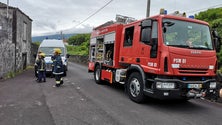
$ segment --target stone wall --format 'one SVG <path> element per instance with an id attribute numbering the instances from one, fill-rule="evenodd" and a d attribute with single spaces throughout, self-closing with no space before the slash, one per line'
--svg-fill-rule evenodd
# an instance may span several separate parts
<path id="1" fill-rule="evenodd" d="M 15 65 L 14 66 L 15 62 L 15 48 L 14 44 L 5 42 L 1 42 L 3 41 L 5 41 L 1 39 L 3 38 L 0 38 L 1 43 L 0 44 L 0 58 L 1 56 L 0 61 L 0 77 L 6 76 L 5 75 L 9 72 L 14 72 L 15 68 L 14 69 Z"/>
<path id="2" fill-rule="evenodd" d="M 6 9 L 2 8 L 0 12 L 0 78 L 1 78 L 6 75 L 6 74 L 10 72 L 14 72 L 15 70 L 15 43 L 12 42 L 12 33 L 11 35 L 12 29 L 12 20 L 13 18 L 12 13 L 14 12 L 10 11 L 9 12 L 9 16 L 7 19 L 7 13 Z"/>
<path id="3" fill-rule="evenodd" d="M 82 56 L 76 55 L 72 55 L 69 57 L 69 61 L 81 64 L 86 65 L 88 65 L 88 56 Z"/>

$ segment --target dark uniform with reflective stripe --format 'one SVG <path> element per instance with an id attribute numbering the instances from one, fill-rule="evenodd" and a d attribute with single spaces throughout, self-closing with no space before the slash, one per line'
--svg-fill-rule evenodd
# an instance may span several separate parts
<path id="1" fill-rule="evenodd" d="M 52 70 L 51 73 L 51 77 L 53 77 L 54 66 L 55 56 L 54 54 L 52 57 L 51 55 L 51 58 L 52 62 L 53 62 L 51 66 Z"/>
<path id="2" fill-rule="evenodd" d="M 53 64 L 54 68 L 53 66 L 53 73 L 55 76 L 56 83 L 56 87 L 59 87 L 62 83 L 63 85 L 63 81 L 62 76 L 64 71 L 62 59 L 60 55 L 54 55 L 54 59 Z"/>
<path id="3" fill-rule="evenodd" d="M 38 82 L 42 82 L 42 78 L 44 83 L 45 81 L 46 83 L 46 64 L 44 58 L 40 57 L 42 58 L 37 59 L 36 64 L 37 64 L 38 74 Z"/>

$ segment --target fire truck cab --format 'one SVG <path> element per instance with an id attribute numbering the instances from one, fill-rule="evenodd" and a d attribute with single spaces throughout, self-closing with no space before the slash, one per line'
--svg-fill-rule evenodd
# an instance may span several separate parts
<path id="1" fill-rule="evenodd" d="M 96 83 L 101 84 L 104 80 L 111 84 L 116 83 L 124 84 L 127 93 L 130 99 L 138 103 L 143 102 L 146 96 L 161 99 L 181 99 L 186 100 L 193 98 L 205 97 L 207 94 L 214 93 L 216 88 L 216 84 L 215 75 L 217 67 L 217 62 L 216 51 L 217 40 L 213 40 L 208 23 L 199 20 L 178 16 L 161 14 L 137 21 L 135 19 L 117 15 L 117 22 L 110 21 L 93 29 L 91 36 L 88 72 L 94 72 L 94 78 Z"/>

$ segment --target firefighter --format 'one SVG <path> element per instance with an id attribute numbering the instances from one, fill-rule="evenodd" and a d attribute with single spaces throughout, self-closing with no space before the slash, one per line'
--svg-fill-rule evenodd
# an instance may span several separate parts
<path id="1" fill-rule="evenodd" d="M 44 59 L 45 57 L 45 53 L 42 52 L 38 54 L 38 58 L 36 62 L 37 66 L 38 73 L 38 77 L 37 82 L 40 82 L 38 83 L 42 82 L 42 78 L 44 83 L 45 81 L 46 83 L 46 64 Z"/>
<path id="2" fill-rule="evenodd" d="M 188 47 L 193 47 L 192 42 L 193 44 L 192 40 L 189 39 L 186 41 L 186 45 L 190 46 Z"/>
<path id="3" fill-rule="evenodd" d="M 56 85 L 54 86 L 59 87 L 62 83 L 63 85 L 63 81 L 62 76 L 64 71 L 62 59 L 60 55 L 61 53 L 61 49 L 57 48 L 55 48 L 54 51 L 54 59 L 53 64 L 54 66 L 53 71 L 54 76 L 55 74 Z"/>
<path id="4" fill-rule="evenodd" d="M 35 61 L 35 65 L 34 63 L 35 67 L 35 76 L 37 77 L 36 81 L 38 81 L 38 67 L 36 63 L 39 59 L 39 54 L 43 53 L 42 52 L 41 50 L 39 51 L 38 51 L 36 60 Z"/>

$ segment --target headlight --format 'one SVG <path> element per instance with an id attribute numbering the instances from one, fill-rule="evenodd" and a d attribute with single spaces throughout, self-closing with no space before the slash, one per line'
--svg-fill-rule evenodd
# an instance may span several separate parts
<path id="1" fill-rule="evenodd" d="M 210 87 L 211 89 L 215 89 L 216 87 L 216 82 L 210 82 Z"/>
<path id="2" fill-rule="evenodd" d="M 157 82 L 156 84 L 156 88 L 161 89 L 174 89 L 175 87 L 175 83 L 167 82 Z"/>

